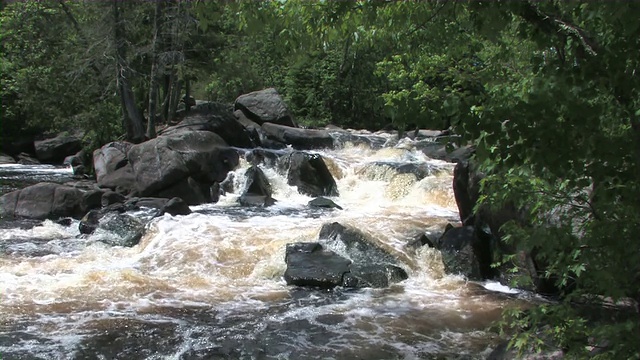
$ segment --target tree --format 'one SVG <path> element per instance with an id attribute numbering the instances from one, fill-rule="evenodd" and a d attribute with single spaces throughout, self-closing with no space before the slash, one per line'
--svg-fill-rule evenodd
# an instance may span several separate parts
<path id="1" fill-rule="evenodd" d="M 164 12 L 165 3 L 159 0 L 156 4 L 154 16 L 154 28 L 151 57 L 152 59 L 152 64 L 150 78 L 150 83 L 148 117 L 146 136 L 150 139 L 156 137 L 156 132 L 155 127 L 157 122 L 156 117 L 156 113 L 157 109 L 156 104 L 158 96 L 159 64 L 159 55 L 160 43 Z"/>
<path id="2" fill-rule="evenodd" d="M 483 189 L 486 204 L 498 205 L 510 202 L 527 211 L 529 225 L 508 224 L 504 229 L 505 240 L 524 250 L 535 251 L 539 259 L 547 264 L 545 276 L 554 279 L 561 292 L 558 303 L 538 307 L 526 312 L 514 311 L 511 324 L 516 332 L 510 343 L 516 347 L 539 346 L 549 339 L 563 347 L 569 356 L 585 357 L 588 346 L 602 347 L 601 358 L 639 358 L 637 335 L 640 330 L 637 314 L 630 316 L 620 302 L 640 302 L 640 249 L 637 235 L 640 228 L 640 159 L 637 150 L 640 145 L 638 134 L 640 34 L 638 3 L 547 2 L 503 2 L 473 4 L 471 9 L 476 21 L 477 34 L 486 40 L 480 55 L 485 67 L 481 73 L 487 95 L 483 103 L 473 107 L 468 120 L 461 124 L 465 134 L 477 143 L 477 158 L 489 176 L 484 180 Z M 618 305 L 605 316 L 593 316 L 593 309 L 599 314 L 606 314 L 608 304 Z"/>

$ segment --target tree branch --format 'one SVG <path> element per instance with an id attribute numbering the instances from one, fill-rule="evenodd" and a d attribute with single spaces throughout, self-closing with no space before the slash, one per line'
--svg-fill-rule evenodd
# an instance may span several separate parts
<path id="1" fill-rule="evenodd" d="M 538 26 L 539 29 L 547 33 L 567 36 L 577 40 L 582 50 L 587 54 L 592 56 L 596 56 L 598 52 L 598 45 L 588 36 L 584 30 L 575 25 L 556 16 L 543 13 L 536 4 L 530 1 L 528 1 L 523 3 L 522 9 L 518 15 L 527 21 Z"/>

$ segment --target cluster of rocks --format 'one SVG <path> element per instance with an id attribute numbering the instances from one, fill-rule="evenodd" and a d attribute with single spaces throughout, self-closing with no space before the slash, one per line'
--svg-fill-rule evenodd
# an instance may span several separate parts
<path id="1" fill-rule="evenodd" d="M 58 219 L 67 217 L 81 219 L 80 230 L 85 234 L 93 232 L 101 223 L 101 219 L 112 218 L 115 213 L 124 216 L 126 212 L 141 208 L 155 209 L 157 214 L 189 214 L 189 205 L 217 202 L 220 193 L 230 190 L 232 171 L 237 168 L 243 155 L 253 165 L 245 172 L 245 183 L 238 201 L 241 206 L 268 206 L 275 203 L 268 179 L 258 165 L 262 163 L 275 167 L 286 176 L 289 184 L 298 187 L 301 193 L 320 198 L 312 200 L 309 206 L 328 208 L 341 208 L 329 199 L 320 196 L 337 196 L 337 186 L 321 156 L 298 150 L 333 146 L 329 131 L 299 129 L 284 102 L 275 89 L 271 88 L 240 96 L 232 108 L 213 102 L 204 102 L 193 107 L 189 113 L 182 113 L 180 122 L 159 132 L 159 136 L 139 144 L 122 141 L 110 142 L 92 153 L 92 163 L 88 163 L 79 137 L 66 134 L 50 139 L 4 146 L 12 156 L 0 154 L 0 161 L 6 163 L 34 164 L 40 163 L 59 164 L 63 163 L 74 167 L 74 171 L 84 174 L 87 167 L 92 165 L 96 183 L 86 185 L 41 183 L 3 195 L 0 199 L 0 218 Z M 289 146 L 297 151 L 278 150 Z"/>
<path id="2" fill-rule="evenodd" d="M 84 188 L 64 184 L 42 183 L 0 196 L 0 216 L 7 218 L 57 219 L 68 217 L 80 219 L 80 233 L 87 234 L 100 227 L 115 223 L 134 230 L 127 245 L 134 245 L 144 228 L 144 221 L 139 224 L 127 218 L 127 211 L 142 208 L 154 209 L 155 216 L 166 213 L 174 215 L 190 213 L 189 205 L 216 202 L 221 193 L 233 191 L 233 172 L 243 156 L 251 166 L 246 170 L 238 202 L 240 206 L 269 206 L 275 203 L 272 187 L 260 164 L 276 169 L 301 193 L 313 197 L 308 206 L 341 210 L 340 206 L 327 197 L 339 196 L 337 185 L 323 157 L 304 150 L 333 147 L 337 141 L 361 141 L 376 142 L 375 137 L 360 137 L 335 128 L 321 130 L 299 128 L 276 90 L 271 88 L 239 96 L 232 108 L 213 102 L 198 103 L 187 113 L 182 113 L 179 124 L 161 130 L 156 138 L 137 144 L 120 141 L 109 143 L 92 153 L 95 184 Z M 339 224 L 330 224 L 322 228 L 318 242 L 290 244 L 287 248 L 287 270 L 285 277 L 289 284 L 329 287 L 336 286 L 384 286 L 407 277 L 398 262 L 354 229 L 348 229 Z M 453 227 L 436 240 L 423 235 L 412 244 L 416 246 L 434 246 L 442 252 L 446 268 L 450 273 L 460 273 L 471 279 L 485 279 L 501 275 L 490 267 L 497 242 L 494 237 L 502 223 L 512 218 L 483 210 L 479 215 L 471 213 L 477 199 L 480 175 L 474 172 L 467 159 L 473 149 L 466 146 L 447 152 L 443 143 L 430 140 L 424 142 L 423 151 L 430 157 L 459 162 L 454 174 L 454 189 L 463 227 Z M 77 137 L 62 134 L 58 138 L 34 142 L 32 152 L 38 161 L 50 163 L 64 162 L 81 171 L 88 166 L 81 151 L 82 143 Z M 434 170 L 425 164 L 373 163 L 359 171 L 366 177 L 389 176 L 410 173 L 418 180 L 432 174 Z M 15 161 L 18 155 L 28 150 L 25 146 L 13 150 L 21 152 L 12 156 L 0 155 L 0 161 Z M 412 135 L 441 138 L 451 135 L 440 132 L 425 134 L 417 132 Z M 528 254 L 521 254 L 525 265 L 535 264 Z M 347 253 L 337 254 L 335 248 L 348 249 Z M 344 242 L 341 246 L 331 245 L 337 239 Z M 505 214 L 516 214 L 512 209 L 505 209 Z M 540 269 L 525 267 L 535 273 Z"/>

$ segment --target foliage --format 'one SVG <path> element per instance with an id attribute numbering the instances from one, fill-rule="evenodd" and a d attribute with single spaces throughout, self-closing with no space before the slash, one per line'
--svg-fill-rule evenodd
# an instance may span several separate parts
<path id="1" fill-rule="evenodd" d="M 525 216 L 525 221 L 504 225 L 501 242 L 533 254 L 560 291 L 558 301 L 525 311 L 515 310 L 506 315 L 512 345 L 519 349 L 559 344 L 569 356 L 584 357 L 587 346 L 609 344 L 600 349 L 602 358 L 639 358 L 638 316 L 627 316 L 621 304 L 640 301 L 640 245 L 640 93 L 640 4 L 635 2 L 543 1 L 232 1 L 226 2 L 169 0 L 158 53 L 152 49 L 154 4 L 142 2 L 122 2 L 121 23 L 115 24 L 110 10 L 113 3 L 89 2 L 14 2 L 5 5 L 0 14 L 0 54 L 3 142 L 31 128 L 39 131 L 84 129 L 93 148 L 123 135 L 123 109 L 116 85 L 117 44 L 124 50 L 118 64 L 125 65 L 137 109 L 147 109 L 152 59 L 161 59 L 162 76 L 159 100 L 168 121 L 170 104 L 175 105 L 190 81 L 196 97 L 231 102 L 240 94 L 272 86 L 278 89 L 301 124 L 309 126 L 335 125 L 379 130 L 391 122 L 398 130 L 410 127 L 450 128 L 476 147 L 476 160 L 487 175 L 482 185 L 482 201 L 496 208 L 513 203 Z M 610 314 L 607 318 L 588 316 L 584 309 Z M 119 25 L 123 42 L 116 44 L 112 35 Z"/>
<path id="2" fill-rule="evenodd" d="M 3 137 L 7 140 L 14 134 L 18 134 L 22 131 L 31 129 L 37 131 L 55 129 L 63 119 L 75 113 L 78 108 L 72 93 L 65 91 L 73 82 L 68 65 L 68 54 L 64 49 L 69 46 L 70 29 L 65 22 L 64 16 L 54 4 L 45 2 L 17 2 L 5 7 L 0 18 L 0 51 L 2 112 Z M 62 103 L 71 105 L 65 108 L 58 105 Z"/>
<path id="3" fill-rule="evenodd" d="M 482 72 L 487 98 L 472 110 L 473 120 L 462 124 L 466 135 L 478 142 L 477 157 L 489 175 L 484 181 L 483 190 L 485 203 L 498 205 L 510 202 L 527 211 L 528 226 L 509 224 L 504 228 L 509 240 L 521 249 L 535 251 L 537 260 L 546 265 L 545 276 L 554 279 L 562 294 L 559 302 L 512 315 L 510 325 L 517 331 L 511 342 L 516 348 L 538 347 L 545 343 L 540 337 L 562 347 L 571 357 L 584 357 L 589 346 L 608 345 L 601 349 L 601 358 L 639 358 L 640 352 L 637 341 L 638 317 L 625 315 L 630 305 L 640 299 L 640 276 L 638 234 L 640 227 L 640 141 L 637 112 L 640 107 L 638 68 L 640 27 L 635 19 L 640 15 L 640 7 L 634 3 L 612 3 L 558 2 L 494 4 L 474 9 L 474 15 L 486 19 L 488 13 L 500 12 L 508 20 L 499 27 L 478 30 L 490 32 L 481 55 L 485 68 Z M 609 319 L 593 318 L 584 308 L 600 313 L 612 312 Z M 613 310 L 607 308 L 608 304 L 618 304 Z"/>

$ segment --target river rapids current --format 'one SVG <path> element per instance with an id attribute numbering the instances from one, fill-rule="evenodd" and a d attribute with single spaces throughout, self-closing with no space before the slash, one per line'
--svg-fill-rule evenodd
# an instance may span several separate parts
<path id="1" fill-rule="evenodd" d="M 420 233 L 440 233 L 447 223 L 458 223 L 459 219 L 452 189 L 453 164 L 427 158 L 410 139 L 397 140 L 392 134 L 360 134 L 378 139 L 382 146 L 344 144 L 339 149 L 315 151 L 323 156 L 337 182 L 340 196 L 332 198 L 343 210 L 313 209 L 306 206 L 311 197 L 299 194 L 275 169 L 260 165 L 271 182 L 277 204 L 267 208 L 245 208 L 237 205 L 238 193 L 226 193 L 218 203 L 191 207 L 194 213 L 184 216 L 163 215 L 152 220 L 139 244 L 130 248 L 107 246 L 103 239 L 118 235 L 99 231 L 87 237 L 79 234 L 77 221 L 66 227 L 49 220 L 42 222 L 6 222 L 0 225 L 0 359 L 13 359 L 483 359 L 499 341 L 496 334 L 486 329 L 499 318 L 502 310 L 523 300 L 496 284 L 471 282 L 459 276 L 445 274 L 439 252 L 427 247 L 416 249 L 405 246 Z M 410 278 L 385 289 L 310 289 L 287 286 L 284 280 L 286 243 L 316 241 L 322 224 L 336 222 L 359 229 L 398 258 Z M 38 181 L 68 181 L 71 174 L 65 167 L 0 165 L 0 181 L 3 192 Z M 410 173 L 395 173 L 388 168 L 367 166 L 378 163 L 421 164 L 429 168 L 429 175 L 420 179 Z M 235 172 L 236 189 L 242 187 L 243 175 L 250 164 L 243 161 Z M 143 210 L 137 216 L 148 216 Z"/>

